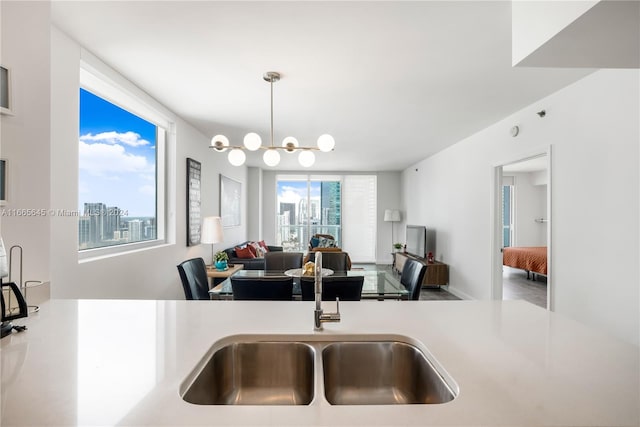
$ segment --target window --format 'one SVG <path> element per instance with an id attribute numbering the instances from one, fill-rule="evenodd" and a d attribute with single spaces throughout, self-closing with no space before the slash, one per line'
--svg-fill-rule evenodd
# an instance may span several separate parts
<path id="1" fill-rule="evenodd" d="M 339 177 L 279 176 L 277 180 L 277 213 L 276 244 L 283 246 L 285 251 L 306 251 L 310 238 L 316 233 L 333 235 L 337 245 L 341 245 L 341 190 L 342 184 Z"/>
<path id="2" fill-rule="evenodd" d="M 513 223 L 513 197 L 514 181 L 513 177 L 503 177 L 502 196 L 502 215 L 503 237 L 503 247 L 510 247 L 513 243 L 513 232 L 514 228 Z"/>
<path id="3" fill-rule="evenodd" d="M 276 244 L 283 246 L 286 251 L 306 251 L 311 236 L 316 233 L 333 235 L 336 240 L 336 245 L 349 253 L 353 262 L 375 262 L 376 254 L 377 183 L 375 175 L 315 176 L 305 176 L 282 175 L 277 177 L 277 211 Z"/>
<path id="4" fill-rule="evenodd" d="M 152 120 L 153 113 L 145 114 L 144 104 L 126 91 L 96 73 L 81 69 L 81 87 L 79 91 L 78 202 L 78 248 L 81 253 L 91 252 L 96 255 L 95 250 L 110 248 L 120 248 L 115 250 L 107 250 L 104 254 L 132 249 L 131 245 L 157 244 L 164 241 L 164 150 L 167 126 L 162 120 Z"/>

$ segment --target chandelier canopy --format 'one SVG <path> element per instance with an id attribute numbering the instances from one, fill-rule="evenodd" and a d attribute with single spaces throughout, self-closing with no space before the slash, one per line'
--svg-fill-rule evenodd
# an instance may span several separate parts
<path id="1" fill-rule="evenodd" d="M 271 113 L 270 130 L 270 146 L 263 146 L 261 137 L 257 133 L 251 132 L 245 135 L 242 146 L 236 145 L 230 145 L 228 138 L 223 135 L 216 135 L 211 140 L 210 147 L 219 152 L 230 150 L 228 154 L 228 161 L 235 166 L 239 166 L 245 163 L 247 157 L 243 150 L 256 151 L 260 149 L 265 150 L 263 156 L 263 160 L 266 165 L 272 167 L 278 165 L 280 161 L 280 154 L 278 150 L 283 150 L 288 153 L 299 152 L 298 159 L 301 166 L 305 167 L 309 167 L 313 165 L 315 161 L 315 155 L 313 151 L 329 152 L 333 150 L 335 145 L 335 140 L 330 134 L 323 134 L 318 138 L 316 147 L 310 146 L 300 146 L 298 140 L 291 136 L 284 138 L 281 146 L 274 146 L 273 115 L 273 84 L 281 79 L 278 72 L 270 71 L 263 74 L 263 79 L 270 84 L 271 100 L 270 109 Z"/>

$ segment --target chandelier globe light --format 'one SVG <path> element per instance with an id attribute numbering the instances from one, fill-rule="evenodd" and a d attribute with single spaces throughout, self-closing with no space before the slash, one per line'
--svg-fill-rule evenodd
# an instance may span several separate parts
<path id="1" fill-rule="evenodd" d="M 264 150 L 263 159 L 264 163 L 268 166 L 273 167 L 278 165 L 281 159 L 280 154 L 277 150 L 283 150 L 287 153 L 299 152 L 298 159 L 301 166 L 306 167 L 312 166 L 315 162 L 315 155 L 313 151 L 329 152 L 334 150 L 335 144 L 334 138 L 328 134 L 324 134 L 319 137 L 317 141 L 317 147 L 309 146 L 301 146 L 295 137 L 289 136 L 283 139 L 281 146 L 274 146 L 273 115 L 273 84 L 281 79 L 281 74 L 271 71 L 263 74 L 263 79 L 270 84 L 270 108 L 271 118 L 270 125 L 270 145 L 266 146 L 262 146 L 262 139 L 257 133 L 251 132 L 245 135 L 242 146 L 236 145 L 231 145 L 227 137 L 223 135 L 216 135 L 211 139 L 210 148 L 212 148 L 217 152 L 223 152 L 230 150 L 228 154 L 228 159 L 229 163 L 235 166 L 240 166 L 244 164 L 246 160 L 245 150 L 251 151 Z"/>

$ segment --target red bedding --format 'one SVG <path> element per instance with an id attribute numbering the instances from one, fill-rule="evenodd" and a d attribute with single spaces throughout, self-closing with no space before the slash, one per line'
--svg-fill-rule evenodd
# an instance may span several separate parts
<path id="1" fill-rule="evenodd" d="M 547 275 L 547 247 L 509 247 L 503 249 L 503 265 L 525 270 L 545 275 Z"/>

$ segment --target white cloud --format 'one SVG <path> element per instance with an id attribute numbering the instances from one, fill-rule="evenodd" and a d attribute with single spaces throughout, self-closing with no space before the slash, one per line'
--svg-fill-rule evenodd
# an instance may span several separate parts
<path id="1" fill-rule="evenodd" d="M 122 173 L 149 173 L 153 170 L 154 166 L 149 163 L 145 157 L 127 153 L 124 147 L 120 145 L 112 145 L 101 143 L 96 143 L 88 144 L 80 140 L 79 145 L 79 164 L 80 168 L 93 175 L 114 177 L 116 175 Z"/>
<path id="2" fill-rule="evenodd" d="M 278 198 L 280 202 L 291 203 L 298 203 L 301 199 L 306 198 L 306 189 L 302 190 L 290 187 L 282 187 L 280 192 Z M 300 194 L 301 191 L 304 191 L 304 194 Z"/>
<path id="3" fill-rule="evenodd" d="M 146 145 L 150 145 L 150 142 L 141 138 L 141 136 L 137 133 L 130 131 L 123 133 L 112 131 L 108 132 L 104 132 L 94 135 L 90 133 L 80 137 L 80 140 L 84 142 L 101 143 L 114 145 L 117 144 L 122 144 L 133 147 L 137 147 Z"/>
<path id="4" fill-rule="evenodd" d="M 149 195 L 154 196 L 156 191 L 156 190 L 155 186 L 149 185 L 144 185 L 138 188 L 139 193 L 146 195 Z"/>

